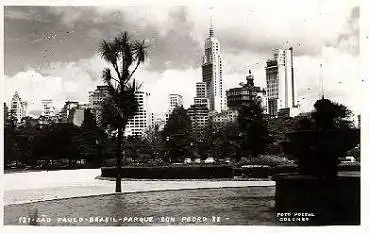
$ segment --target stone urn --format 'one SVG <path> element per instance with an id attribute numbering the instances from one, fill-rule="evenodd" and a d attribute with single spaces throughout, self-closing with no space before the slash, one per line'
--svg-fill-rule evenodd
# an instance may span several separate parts
<path id="1" fill-rule="evenodd" d="M 286 141 L 282 144 L 283 150 L 289 157 L 294 157 L 299 167 L 299 174 L 293 173 L 276 174 L 273 178 L 276 182 L 276 188 L 275 203 L 277 213 L 289 213 L 293 214 L 306 213 L 311 214 L 307 221 L 289 223 L 295 225 L 353 225 L 360 224 L 360 173 L 338 172 L 338 168 L 339 158 L 345 156 L 345 152 L 355 147 L 360 141 L 360 129 L 345 129 L 307 130 L 298 130 L 290 132 L 286 134 Z"/>

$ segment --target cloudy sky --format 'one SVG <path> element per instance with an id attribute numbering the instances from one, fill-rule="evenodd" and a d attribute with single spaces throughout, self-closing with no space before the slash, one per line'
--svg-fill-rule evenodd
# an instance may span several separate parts
<path id="1" fill-rule="evenodd" d="M 195 83 L 201 80 L 201 63 L 204 41 L 208 35 L 209 19 L 211 14 L 216 35 L 220 42 L 224 71 L 223 79 L 227 89 L 237 86 L 240 81 L 244 81 L 248 68 L 254 73 L 256 85 L 266 87 L 264 63 L 272 54 L 272 49 L 294 47 L 295 57 L 294 62 L 297 97 L 300 101 L 302 110 L 310 110 L 314 101 L 320 96 L 320 72 L 323 76 L 325 96 L 347 105 L 355 112 L 359 112 L 360 89 L 362 84 L 359 69 L 359 12 L 358 1 L 335 1 L 331 0 L 293 1 L 250 1 L 246 3 L 236 2 L 232 4 L 213 4 L 211 12 L 207 4 L 171 5 L 102 6 L 96 7 L 46 6 L 6 6 L 4 11 L 5 43 L 5 80 L 4 84 L 5 100 L 8 104 L 15 91 L 19 92 L 20 96 L 29 103 L 28 112 L 35 116 L 40 108 L 42 99 L 49 98 L 53 99 L 57 108 L 61 108 L 66 100 L 73 100 L 88 103 L 88 93 L 101 83 L 101 73 L 105 65 L 97 53 L 101 40 L 114 38 L 119 32 L 128 31 L 137 39 L 146 39 L 150 46 L 148 62 L 136 72 L 136 77 L 143 82 L 142 89 L 151 93 L 150 103 L 155 112 L 162 113 L 168 108 L 168 93 L 178 93 L 184 95 L 184 103 L 186 107 L 192 104 L 195 93 Z M 318 69 L 322 62 L 323 70 Z"/>

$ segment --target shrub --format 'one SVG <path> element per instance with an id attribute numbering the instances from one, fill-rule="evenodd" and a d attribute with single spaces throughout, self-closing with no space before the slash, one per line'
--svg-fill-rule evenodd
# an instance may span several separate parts
<path id="1" fill-rule="evenodd" d="M 270 155 L 263 155 L 256 157 L 252 157 L 245 159 L 247 160 L 242 161 L 235 165 L 238 167 L 245 165 L 263 165 L 273 167 L 281 165 L 284 165 L 293 164 L 294 162 L 283 157 Z"/>
<path id="2" fill-rule="evenodd" d="M 254 178 L 267 178 L 271 173 L 271 168 L 270 166 L 260 165 L 246 165 L 241 168 L 244 176 Z"/>
<path id="3" fill-rule="evenodd" d="M 171 165 L 171 166 L 144 167 L 122 167 L 121 172 L 121 177 L 124 178 L 147 179 L 185 179 L 226 178 L 233 178 L 233 169 L 231 166 L 221 165 L 181 165 L 175 166 Z M 116 167 L 104 167 L 100 169 L 102 170 L 101 177 L 115 177 L 116 171 Z"/>

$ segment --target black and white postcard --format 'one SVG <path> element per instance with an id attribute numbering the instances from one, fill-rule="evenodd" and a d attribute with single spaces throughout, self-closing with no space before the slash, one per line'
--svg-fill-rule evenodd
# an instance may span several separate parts
<path id="1" fill-rule="evenodd" d="M 7 4 L 3 7 L 4 35 L 4 71 L 2 101 L 4 144 L 3 180 L 4 227 L 19 226 L 40 229 L 50 226 L 57 227 L 137 227 L 153 228 L 170 226 L 174 229 L 186 226 L 201 227 L 248 226 L 283 227 L 361 226 L 361 158 L 362 88 L 365 82 L 360 73 L 360 10 L 359 1 L 254 1 L 186 2 L 122 4 L 49 5 L 21 5 Z"/>

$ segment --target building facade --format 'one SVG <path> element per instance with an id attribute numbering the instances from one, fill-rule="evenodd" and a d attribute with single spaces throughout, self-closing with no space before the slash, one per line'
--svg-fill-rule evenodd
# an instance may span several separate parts
<path id="1" fill-rule="evenodd" d="M 8 108 L 5 102 L 3 104 L 4 110 L 3 108 L 4 114 L 4 122 L 7 122 L 8 120 L 9 109 Z"/>
<path id="2" fill-rule="evenodd" d="M 15 120 L 16 120 L 17 123 L 21 123 L 22 118 L 26 117 L 27 106 L 27 102 L 23 101 L 22 100 L 19 95 L 16 91 L 12 98 L 11 102 L 10 111 L 10 117 Z"/>
<path id="3" fill-rule="evenodd" d="M 193 104 L 195 105 L 191 105 L 189 109 L 188 107 L 188 114 L 190 118 L 192 124 L 192 128 L 195 133 L 201 130 L 206 126 L 207 126 L 209 119 L 209 109 L 204 105 L 199 105 Z"/>
<path id="4" fill-rule="evenodd" d="M 263 97 L 266 95 L 266 91 L 260 87 L 254 86 L 254 76 L 252 75 L 250 70 L 249 69 L 249 73 L 246 77 L 246 84 L 244 83 L 240 83 L 240 87 L 232 88 L 226 91 L 228 110 L 238 111 L 242 105 L 255 100 L 260 99 L 261 103 L 263 101 Z"/>
<path id="5" fill-rule="evenodd" d="M 206 96 L 207 96 L 207 84 L 204 82 L 197 82 L 196 85 L 196 95 L 194 98 L 194 104 L 190 106 L 188 110 L 188 114 L 191 120 L 192 126 L 193 131 L 196 133 L 196 132 L 200 132 L 208 123 L 209 119 L 209 111 L 210 107 L 209 100 Z"/>
<path id="6" fill-rule="evenodd" d="M 102 109 L 104 100 L 108 95 L 108 86 L 97 86 L 97 87 L 94 91 L 90 91 L 89 94 L 89 102 L 88 107 L 91 109 L 91 113 L 95 116 L 97 125 L 101 126 L 102 114 Z"/>
<path id="7" fill-rule="evenodd" d="M 165 125 L 168 120 L 170 115 L 175 108 L 178 107 L 182 107 L 183 105 L 183 99 L 182 95 L 178 94 L 169 94 L 168 101 L 169 99 L 169 106 L 168 110 L 165 114 Z"/>
<path id="8" fill-rule="evenodd" d="M 206 82 L 197 82 L 196 85 L 196 96 L 194 98 L 194 105 L 198 106 L 203 105 L 201 106 L 205 106 L 209 109 L 210 109 L 209 100 L 206 96 L 207 96 Z"/>
<path id="9" fill-rule="evenodd" d="M 75 110 L 78 108 L 79 104 L 79 102 L 75 101 L 66 101 L 62 109 L 60 114 L 62 119 L 61 121 L 64 123 L 71 122 L 73 121 L 73 118 Z"/>
<path id="10" fill-rule="evenodd" d="M 139 104 L 138 111 L 132 118 L 128 120 L 124 134 L 126 136 L 128 136 L 141 137 L 146 129 L 148 129 L 152 123 L 154 119 L 154 116 L 150 110 L 148 100 L 149 102 L 150 93 L 141 91 L 136 91 L 135 94 L 137 100 Z"/>
<path id="11" fill-rule="evenodd" d="M 226 110 L 228 111 L 225 111 L 218 113 L 215 112 L 215 113 L 210 114 L 210 119 L 214 124 L 219 125 L 224 125 L 224 124 L 233 122 L 237 121 L 238 113 L 238 111 L 230 109 Z"/>
<path id="12" fill-rule="evenodd" d="M 279 113 L 287 114 L 291 116 L 297 112 L 296 96 L 294 75 L 293 58 L 293 49 L 292 47 L 288 49 L 277 49 L 273 51 L 273 58 L 268 60 L 267 59 L 265 71 L 266 70 L 267 96 L 267 113 L 273 116 L 278 116 Z"/>
<path id="13" fill-rule="evenodd" d="M 202 80 L 206 85 L 206 96 L 209 100 L 209 111 L 215 111 L 220 112 L 226 110 L 225 93 L 223 78 L 222 67 L 222 61 L 220 51 L 220 45 L 218 40 L 215 36 L 214 31 L 212 25 L 210 25 L 209 32 L 209 37 L 205 41 L 204 47 L 205 49 L 202 64 Z"/>
<path id="14" fill-rule="evenodd" d="M 46 99 L 41 101 L 42 105 L 42 110 L 41 115 L 47 118 L 50 118 L 55 117 L 56 113 L 53 101 L 52 99 Z"/>
<path id="15" fill-rule="evenodd" d="M 177 107 L 183 106 L 183 99 L 182 95 L 178 94 L 169 94 L 169 109 L 172 110 Z"/>
<path id="16" fill-rule="evenodd" d="M 207 94 L 206 89 L 207 91 L 206 87 L 206 83 L 204 82 L 197 82 L 196 85 L 196 95 L 197 97 L 201 97 L 206 98 Z"/>

